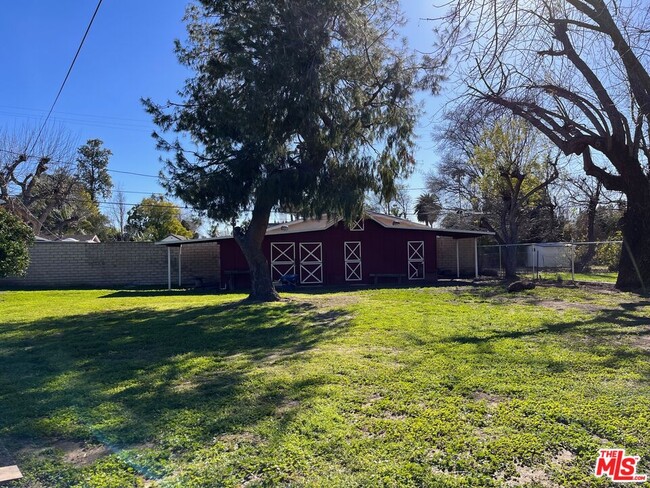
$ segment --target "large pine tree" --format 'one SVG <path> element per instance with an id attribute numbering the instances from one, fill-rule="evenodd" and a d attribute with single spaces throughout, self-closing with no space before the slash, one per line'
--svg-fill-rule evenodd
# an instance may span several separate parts
<path id="1" fill-rule="evenodd" d="M 183 139 L 172 142 L 158 135 L 159 147 L 175 154 L 167 163 L 166 187 L 177 196 L 217 221 L 237 222 L 245 215 L 250 219 L 247 227 L 234 226 L 234 236 L 251 267 L 252 300 L 277 300 L 261 245 L 274 207 L 297 208 L 305 215 L 335 214 L 351 219 L 361 215 L 365 192 L 391 193 L 396 178 L 413 170 L 412 137 L 417 111 L 413 98 L 417 72 L 416 61 L 399 41 L 395 29 L 403 20 L 396 0 L 220 0 L 203 0 L 187 8 L 188 40 L 176 43 L 179 61 L 195 72 L 180 92 L 181 101 L 159 105 L 147 99 L 144 104 L 162 130 L 180 133 Z"/>

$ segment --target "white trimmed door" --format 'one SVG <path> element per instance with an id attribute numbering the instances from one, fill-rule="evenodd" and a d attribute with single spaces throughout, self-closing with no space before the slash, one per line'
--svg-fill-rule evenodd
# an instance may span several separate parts
<path id="1" fill-rule="evenodd" d="M 423 280 L 425 276 L 424 241 L 408 241 L 407 249 L 408 259 L 408 280 Z"/>
<path id="2" fill-rule="evenodd" d="M 345 281 L 362 281 L 362 269 L 361 246 L 361 242 L 344 242 Z"/>
<path id="3" fill-rule="evenodd" d="M 279 242 L 277 243 L 271 243 L 271 268 L 272 280 L 277 281 L 286 275 L 293 275 L 296 273 L 295 268 L 295 243 L 291 242 Z"/>
<path id="4" fill-rule="evenodd" d="M 322 247 L 322 242 L 312 242 L 310 243 L 300 243 L 300 283 L 304 285 L 319 284 L 323 284 L 323 270 Z"/>

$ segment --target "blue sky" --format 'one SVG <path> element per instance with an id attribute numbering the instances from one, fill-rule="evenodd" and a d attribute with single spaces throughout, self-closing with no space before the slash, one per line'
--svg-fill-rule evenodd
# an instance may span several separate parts
<path id="1" fill-rule="evenodd" d="M 81 144 L 90 138 L 100 138 L 113 152 L 110 169 L 156 175 L 162 166 L 151 135 L 153 127 L 140 102 L 140 97 L 150 97 L 156 101 L 172 100 L 188 74 L 178 63 L 173 52 L 173 39 L 184 37 L 183 13 L 186 2 L 179 0 L 104 0 L 87 40 L 53 114 L 52 120 L 66 128 Z M 3 14 L 0 18 L 0 65 L 4 68 L 0 83 L 0 128 L 12 131 L 27 125 L 38 126 L 45 116 L 54 98 L 96 5 L 94 0 L 23 0 L 3 3 Z M 413 198 L 417 197 L 423 184 L 422 174 L 431 169 L 438 159 L 430 137 L 431 125 L 445 100 L 444 94 L 436 97 L 423 93 L 426 111 L 418 130 L 417 172 L 408 182 Z M 432 40 L 432 23 L 419 19 L 436 14 L 431 0 L 403 0 L 403 8 L 409 20 L 404 32 L 411 46 L 422 51 L 429 50 Z M 137 203 L 147 193 L 163 191 L 155 178 L 138 177 L 113 172 L 113 179 L 126 193 L 128 202 Z"/>

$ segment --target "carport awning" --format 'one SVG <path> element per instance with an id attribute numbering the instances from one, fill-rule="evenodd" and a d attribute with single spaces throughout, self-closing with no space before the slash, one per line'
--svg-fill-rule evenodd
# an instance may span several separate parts
<path id="1" fill-rule="evenodd" d="M 209 243 L 224 239 L 223 237 L 219 238 L 186 239 L 176 236 L 170 236 L 163 240 L 155 243 L 157 245 L 163 245 L 167 247 L 167 265 L 168 289 L 172 290 L 172 276 L 171 253 L 171 248 L 175 247 L 179 248 L 178 261 L 178 287 L 182 288 L 182 247 L 185 245 Z"/>
<path id="2" fill-rule="evenodd" d="M 217 242 L 220 240 L 231 238 L 230 236 L 225 236 L 223 237 L 210 238 L 188 239 L 184 239 L 170 240 L 166 239 L 155 243 L 155 245 L 163 245 L 169 247 L 179 247 L 184 245 L 193 244 L 200 244 L 204 243 Z"/>

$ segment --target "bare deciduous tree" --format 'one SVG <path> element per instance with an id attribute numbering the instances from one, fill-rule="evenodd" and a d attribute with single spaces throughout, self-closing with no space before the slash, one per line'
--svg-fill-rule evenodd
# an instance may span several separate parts
<path id="1" fill-rule="evenodd" d="M 438 33 L 438 45 L 446 56 L 457 55 L 456 61 L 465 66 L 463 79 L 468 89 L 467 94 L 479 100 L 503 107 L 532 124 L 567 155 L 580 155 L 585 173 L 596 178 L 605 189 L 624 193 L 628 201 L 622 228 L 627 251 L 622 253 L 617 287 L 632 288 L 650 282 L 650 172 L 648 165 L 650 132 L 650 18 L 646 4 L 639 0 L 526 0 L 455 0 Z"/>
<path id="2" fill-rule="evenodd" d="M 68 133 L 59 128 L 51 128 L 38 135 L 37 131 L 26 128 L 13 132 L 0 132 L 0 196 L 7 210 L 18 216 L 30 226 L 36 235 L 41 233 L 48 218 L 62 202 L 74 192 L 74 185 L 64 184 L 52 184 L 46 180 L 45 175 L 73 175 L 74 142 Z"/>
<path id="3" fill-rule="evenodd" d="M 125 228 L 128 215 L 128 211 L 125 194 L 120 184 L 117 188 L 113 195 L 113 201 L 110 207 L 109 211 L 112 222 L 119 233 L 119 240 L 125 240 L 126 233 Z"/>
<path id="4" fill-rule="evenodd" d="M 405 183 L 396 183 L 391 192 L 386 195 L 369 194 L 366 204 L 371 210 L 401 218 L 407 219 L 410 214 L 412 200 Z"/>
<path id="5" fill-rule="evenodd" d="M 541 201 L 548 186 L 558 178 L 558 157 L 550 157 L 547 147 L 539 143 L 537 131 L 526 122 L 494 112 L 476 112 L 472 106 L 446 114 L 448 123 L 441 132 L 441 139 L 446 145 L 442 164 L 428 182 L 431 192 L 442 196 L 450 207 L 458 197 L 457 211 L 475 214 L 481 227 L 495 233 L 496 240 L 505 247 L 505 269 L 507 278 L 516 276 L 516 246 L 520 241 L 520 236 L 528 211 Z"/>
<path id="6" fill-rule="evenodd" d="M 583 223 L 584 229 L 580 234 L 579 238 L 589 242 L 582 252 L 577 255 L 575 263 L 576 272 L 581 272 L 589 267 L 596 254 L 596 246 L 595 241 L 603 236 L 598 236 L 596 227 L 598 215 L 605 207 L 614 204 L 620 208 L 621 203 L 620 194 L 610 192 L 595 178 L 583 175 L 568 174 L 563 179 L 563 188 L 567 202 L 580 213 L 576 216 L 576 226 L 579 222 Z"/>

